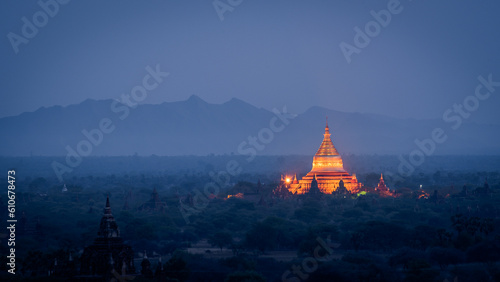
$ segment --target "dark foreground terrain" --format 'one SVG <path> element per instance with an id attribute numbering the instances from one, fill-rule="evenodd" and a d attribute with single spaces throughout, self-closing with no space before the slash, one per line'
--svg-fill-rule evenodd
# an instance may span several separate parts
<path id="1" fill-rule="evenodd" d="M 373 192 L 353 195 L 290 195 L 277 193 L 275 189 L 279 184 L 280 174 L 290 171 L 293 163 L 302 163 L 301 157 L 264 157 L 257 159 L 239 175 L 226 180 L 214 178 L 211 172 L 217 171 L 231 156 L 221 157 L 178 157 L 177 165 L 161 157 L 151 158 L 129 157 L 106 168 L 115 158 L 89 159 L 101 172 L 87 173 L 92 167 L 83 165 L 77 173 L 71 174 L 62 184 L 45 166 L 33 167 L 33 163 L 51 163 L 43 158 L 20 158 L 2 159 L 1 167 L 16 169 L 16 275 L 8 274 L 8 257 L 1 255 L 2 279 L 73 281 L 100 281 L 80 276 L 84 248 L 92 244 L 97 236 L 107 197 L 124 242 L 133 248 L 136 274 L 126 278 L 138 281 L 428 281 L 500 281 L 500 169 L 494 169 L 498 159 L 491 157 L 437 157 L 428 161 L 412 174 L 402 179 L 386 178 L 386 184 L 397 191 L 396 197 L 382 197 Z M 346 156 L 346 165 L 358 173 L 358 179 L 368 187 L 376 187 L 381 172 L 397 166 L 397 158 Z M 7 221 L 7 193 L 2 193 L 0 212 L 2 223 Z M 8 231 L 1 235 L 1 254 L 8 254 Z M 143 162 L 144 167 L 158 166 L 148 171 L 136 172 L 137 162 Z M 459 159 L 480 167 L 456 168 Z M 108 276 L 106 280 L 120 281 L 121 276 Z M 304 158 L 304 170 L 308 169 L 308 159 Z M 117 163 L 131 168 L 118 167 Z"/>

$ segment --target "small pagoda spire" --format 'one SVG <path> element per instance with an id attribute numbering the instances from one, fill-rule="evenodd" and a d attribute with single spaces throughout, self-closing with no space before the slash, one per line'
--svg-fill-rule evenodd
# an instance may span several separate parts
<path id="1" fill-rule="evenodd" d="M 107 196 L 106 203 L 104 211 L 105 216 L 106 215 L 111 214 L 111 211 L 109 199 L 109 193 Z"/>
<path id="2" fill-rule="evenodd" d="M 100 237 L 108 238 L 115 237 L 120 237 L 120 233 L 118 227 L 114 218 L 111 212 L 110 204 L 109 200 L 109 196 L 107 196 L 106 202 L 106 206 L 105 206 L 98 233 L 99 238 Z"/>
<path id="3" fill-rule="evenodd" d="M 389 188 L 387 187 L 383 178 L 383 174 L 381 173 L 380 181 L 379 181 L 378 185 L 375 189 L 375 190 L 380 191 L 389 191 Z"/>
<path id="4" fill-rule="evenodd" d="M 380 186 L 383 187 L 381 186 L 385 187 L 385 182 L 383 178 L 383 174 L 381 173 L 380 181 L 379 182 L 379 186 Z"/>
<path id="5" fill-rule="evenodd" d="M 153 273 L 150 268 L 151 264 L 147 256 L 146 251 L 144 251 L 144 256 L 142 261 L 141 264 L 142 269 L 141 270 L 141 274 L 147 278 L 151 278 L 153 277 Z"/>

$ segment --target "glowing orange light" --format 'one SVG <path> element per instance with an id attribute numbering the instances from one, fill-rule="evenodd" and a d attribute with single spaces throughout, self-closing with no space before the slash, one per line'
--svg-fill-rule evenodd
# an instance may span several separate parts
<path id="1" fill-rule="evenodd" d="M 286 178 L 286 183 L 290 183 L 291 181 L 291 179 L 290 178 Z"/>

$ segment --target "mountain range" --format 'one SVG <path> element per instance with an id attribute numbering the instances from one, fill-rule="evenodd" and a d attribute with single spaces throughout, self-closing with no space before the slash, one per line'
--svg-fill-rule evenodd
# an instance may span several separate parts
<path id="1" fill-rule="evenodd" d="M 441 129 L 446 139 L 443 143 L 432 142 L 435 148 L 431 154 L 470 155 L 483 155 L 500 154 L 500 126 L 492 124 L 478 124 L 468 121 L 463 122 L 456 130 L 452 128 L 453 123 L 447 123 L 440 119 L 400 119 L 382 115 L 344 112 L 313 106 L 303 113 L 291 116 L 283 113 L 286 106 L 271 111 L 257 107 L 235 98 L 222 104 L 211 104 L 194 95 L 185 101 L 156 104 L 142 104 L 133 108 L 108 100 L 86 100 L 78 104 L 66 106 L 54 106 L 0 119 L 0 130 L 3 134 L 0 149 L 0 156 L 65 156 L 72 150 L 82 155 L 87 154 L 95 156 L 138 155 L 183 155 L 242 154 L 277 155 L 314 155 L 322 140 L 327 116 L 332 139 L 340 154 L 409 154 L 416 150 L 425 151 L 415 144 L 415 140 L 432 140 L 434 130 Z M 433 147 L 427 142 L 429 151 Z"/>

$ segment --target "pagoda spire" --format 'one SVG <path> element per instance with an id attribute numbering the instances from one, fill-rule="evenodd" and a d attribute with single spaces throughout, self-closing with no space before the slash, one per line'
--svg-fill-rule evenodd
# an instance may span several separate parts
<path id="1" fill-rule="evenodd" d="M 383 178 L 383 174 L 381 172 L 380 182 L 379 180 L 379 185 L 377 186 L 381 187 L 385 187 L 385 182 Z"/>
<path id="2" fill-rule="evenodd" d="M 111 215 L 111 211 L 109 199 L 109 195 L 107 195 L 106 203 L 104 211 L 105 216 L 106 215 Z"/>
<path id="3" fill-rule="evenodd" d="M 120 232 L 117 225 L 115 220 L 111 212 L 110 204 L 109 200 L 109 196 L 107 196 L 106 203 L 101 221 L 99 230 L 98 235 L 100 237 L 107 238 L 116 237 L 120 237 Z"/>
<path id="4" fill-rule="evenodd" d="M 328 117 L 327 117 L 325 129 L 324 138 L 320 146 L 320 147 L 316 153 L 316 156 L 327 156 L 340 155 L 334 146 L 330 136 L 331 136 L 329 129 L 328 122 Z"/>
<path id="5" fill-rule="evenodd" d="M 375 190 L 382 191 L 388 191 L 389 189 L 386 185 L 383 178 L 383 174 L 381 172 L 381 175 L 379 183 L 377 187 L 375 187 Z"/>
<path id="6" fill-rule="evenodd" d="M 294 175 L 293 184 L 286 188 L 293 194 L 300 194 L 313 193 L 315 192 L 329 194 L 336 191 L 340 187 L 345 188 L 343 193 L 357 193 L 362 185 L 353 173 L 352 177 L 344 168 L 342 158 L 333 144 L 329 125 L 328 116 L 325 116 L 325 122 L 324 137 L 322 142 L 312 160 L 312 168 L 310 172 L 303 176 L 301 180 L 296 181 L 296 175 Z"/>
<path id="7" fill-rule="evenodd" d="M 114 217 L 111 212 L 111 207 L 109 198 L 109 194 L 106 198 L 106 202 L 100 222 L 97 234 L 93 244 L 85 248 L 80 259 L 81 263 L 80 274 L 85 275 L 95 275 L 107 277 L 111 269 L 121 269 L 118 267 L 122 266 L 121 270 L 122 274 L 131 274 L 135 273 L 134 260 L 134 253 L 132 249 L 129 245 L 123 243 L 123 240 L 120 236 L 120 231 Z M 125 264 L 125 270 L 123 267 Z"/>

